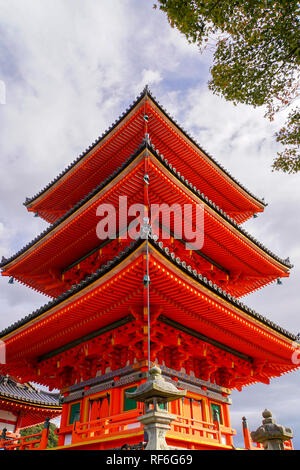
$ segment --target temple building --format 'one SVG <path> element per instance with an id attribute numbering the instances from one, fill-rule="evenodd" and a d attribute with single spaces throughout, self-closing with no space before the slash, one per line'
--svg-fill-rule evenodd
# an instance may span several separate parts
<path id="1" fill-rule="evenodd" d="M 8 435 L 17 434 L 20 429 L 44 422 L 46 418 L 53 418 L 58 417 L 61 413 L 61 406 L 59 402 L 59 393 L 51 393 L 42 390 L 29 383 L 20 383 L 8 376 L 0 376 L 0 436 L 5 428 Z"/>
<path id="2" fill-rule="evenodd" d="M 0 335 L 6 350 L 6 364 L 0 364 L 1 373 L 15 376 L 22 384 L 31 381 L 60 391 L 63 397 L 62 416 L 58 436 L 58 448 L 81 449 L 115 449 L 127 445 L 136 445 L 146 438 L 139 418 L 143 413 L 143 404 L 126 396 L 145 381 L 151 365 L 158 364 L 164 380 L 187 392 L 185 396 L 168 404 L 170 413 L 177 415 L 166 437 L 167 445 L 177 449 L 232 449 L 235 432 L 230 423 L 231 390 L 257 383 L 269 384 L 271 379 L 300 367 L 291 362 L 297 337 L 247 306 L 240 298 L 290 275 L 291 263 L 273 253 L 243 228 L 242 223 L 264 210 L 266 203 L 246 189 L 171 118 L 146 87 L 139 97 L 109 129 L 55 179 L 33 197 L 25 201 L 26 209 L 49 222 L 49 227 L 9 259 L 1 259 L 2 274 L 50 297 L 48 303 L 2 331 Z M 185 234 L 187 224 L 195 235 L 202 231 L 203 241 L 197 245 Z M 104 220 L 116 233 L 108 237 L 98 224 Z M 137 219 L 131 208 L 144 207 L 145 213 Z M 151 218 L 154 205 L 161 211 Z M 201 209 L 200 226 L 197 217 L 197 208 Z M 181 208 L 189 208 L 181 219 Z"/>

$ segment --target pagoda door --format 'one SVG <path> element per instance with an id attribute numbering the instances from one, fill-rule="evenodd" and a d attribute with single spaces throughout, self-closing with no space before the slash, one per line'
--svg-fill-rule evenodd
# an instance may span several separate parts
<path id="1" fill-rule="evenodd" d="M 202 402 L 203 401 L 199 400 L 192 399 L 192 412 L 193 426 L 198 429 L 202 427 L 203 416 L 202 413 Z M 199 437 L 203 435 L 203 432 L 194 429 L 193 432 L 194 435 Z"/>
<path id="2" fill-rule="evenodd" d="M 203 419 L 202 410 L 202 404 L 201 400 L 197 400 L 192 398 L 185 397 L 182 402 L 182 406 L 183 414 L 184 421 L 187 426 L 185 429 L 185 433 L 200 437 L 204 433 L 198 428 L 201 428 Z"/>
<path id="3" fill-rule="evenodd" d="M 92 421 L 107 417 L 109 414 L 109 407 L 110 397 L 108 393 L 107 395 L 95 398 L 90 400 L 90 406 L 89 421 Z"/>

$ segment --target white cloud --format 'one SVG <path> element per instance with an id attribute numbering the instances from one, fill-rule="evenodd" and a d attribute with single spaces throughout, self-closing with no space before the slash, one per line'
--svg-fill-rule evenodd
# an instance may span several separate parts
<path id="1" fill-rule="evenodd" d="M 144 69 L 142 72 L 142 79 L 137 88 L 140 90 L 144 88 L 144 86 L 148 84 L 148 85 L 157 84 L 162 81 L 162 77 L 159 71 L 158 70 Z"/>

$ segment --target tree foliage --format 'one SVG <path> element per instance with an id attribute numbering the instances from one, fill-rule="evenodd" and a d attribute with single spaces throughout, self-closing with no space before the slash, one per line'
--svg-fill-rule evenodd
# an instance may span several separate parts
<path id="1" fill-rule="evenodd" d="M 198 44 L 201 50 L 213 43 L 214 55 L 209 88 L 215 93 L 234 103 L 245 103 L 255 107 L 266 105 L 266 117 L 273 121 L 275 114 L 288 107 L 294 107 L 299 91 L 299 52 L 300 48 L 299 29 L 299 3 L 295 0 L 156 0 L 155 6 L 166 12 L 171 26 L 177 28 L 191 42 Z M 295 108 L 290 113 L 285 126 L 276 135 L 278 141 L 286 146 L 283 152 L 278 154 L 273 164 L 273 169 L 293 173 L 300 170 L 299 141 L 299 109 Z"/>
<path id="2" fill-rule="evenodd" d="M 43 431 L 44 427 L 44 423 L 40 423 L 42 424 L 35 425 L 31 427 L 25 428 L 20 430 L 20 435 L 23 436 L 28 436 L 34 434 L 40 433 Z M 50 421 L 49 432 L 47 448 L 52 448 L 57 446 L 57 443 L 58 437 L 55 433 L 56 426 L 52 423 Z"/>

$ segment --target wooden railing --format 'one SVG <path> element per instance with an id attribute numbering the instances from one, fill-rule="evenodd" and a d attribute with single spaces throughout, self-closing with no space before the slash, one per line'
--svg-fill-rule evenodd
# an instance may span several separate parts
<path id="1" fill-rule="evenodd" d="M 171 429 L 170 433 L 180 436 L 183 434 L 196 437 L 200 440 L 210 442 L 214 441 L 220 444 L 225 444 L 230 445 L 231 437 L 236 434 L 235 430 L 228 427 L 223 426 L 217 421 L 211 423 L 191 418 L 178 417 L 177 420 L 171 423 Z"/>
<path id="2" fill-rule="evenodd" d="M 142 415 L 142 411 L 133 410 L 122 414 L 114 415 L 109 417 L 83 423 L 77 422 L 74 425 L 72 432 L 72 444 L 77 442 L 88 441 L 101 438 L 108 434 L 111 436 L 116 435 L 121 437 L 124 434 L 136 434 L 137 430 L 141 428 L 141 424 L 137 419 L 138 416 Z"/>
<path id="3" fill-rule="evenodd" d="M 49 428 L 44 428 L 42 432 L 25 436 L 15 437 L 11 437 L 8 433 L 5 438 L 0 438 L 0 449 L 3 450 L 43 450 L 47 448 L 48 438 L 49 432 Z"/>
<path id="4" fill-rule="evenodd" d="M 128 412 L 83 423 L 79 422 L 75 422 L 72 427 L 68 426 L 59 430 L 59 435 L 70 435 L 70 444 L 74 444 L 86 441 L 100 440 L 107 437 L 117 437 L 121 439 L 124 436 L 128 437 L 134 435 L 142 430 L 142 426 L 137 418 L 143 414 L 142 410 L 133 410 Z M 192 419 L 177 417 L 177 420 L 172 423 L 170 431 L 166 434 L 171 438 L 178 438 L 189 435 L 197 439 L 211 443 L 216 442 L 220 444 L 230 444 L 231 437 L 236 433 L 232 429 L 221 425 L 217 422 L 213 423 Z"/>
<path id="5" fill-rule="evenodd" d="M 262 443 L 258 443 L 251 441 L 251 445 L 246 449 L 253 450 L 264 450 L 264 447 Z M 284 448 L 284 450 L 294 450 L 294 448 L 291 440 L 290 440 L 283 442 Z"/>

